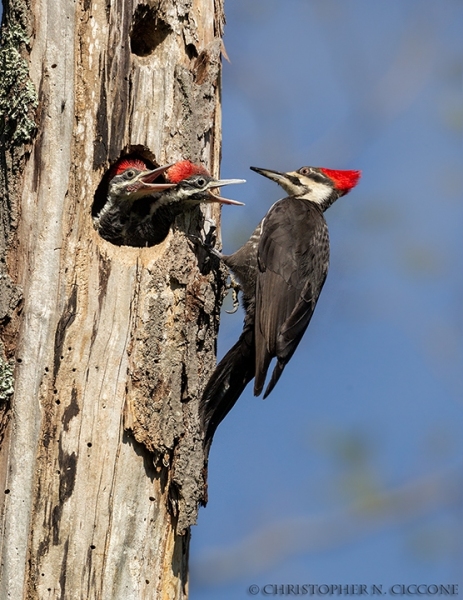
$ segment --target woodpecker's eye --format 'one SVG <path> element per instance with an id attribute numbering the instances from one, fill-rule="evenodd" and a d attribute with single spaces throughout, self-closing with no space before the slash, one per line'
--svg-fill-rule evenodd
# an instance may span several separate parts
<path id="1" fill-rule="evenodd" d="M 310 168 L 308 167 L 304 167 L 299 170 L 299 172 L 300 174 L 305 175 L 309 175 L 310 173 Z"/>
<path id="2" fill-rule="evenodd" d="M 206 180 L 203 178 L 199 178 L 197 181 L 197 185 L 200 187 L 202 187 L 206 185 Z"/>
<path id="3" fill-rule="evenodd" d="M 125 172 L 125 177 L 128 179 L 132 179 L 134 178 L 136 174 L 134 170 L 129 170 Z"/>

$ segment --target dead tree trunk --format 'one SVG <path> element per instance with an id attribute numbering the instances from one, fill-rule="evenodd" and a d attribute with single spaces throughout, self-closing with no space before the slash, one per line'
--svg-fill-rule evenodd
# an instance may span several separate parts
<path id="1" fill-rule="evenodd" d="M 0 318 L 2 325 L 0 371 L 0 405 L 2 528 L 1 598 L 122 599 L 186 598 L 189 527 L 194 523 L 204 492 L 202 443 L 198 419 L 198 398 L 215 361 L 215 344 L 223 282 L 206 259 L 197 258 L 184 232 L 197 232 L 205 214 L 217 221 L 219 214 L 197 209 L 177 220 L 177 227 L 160 246 L 141 249 L 114 246 L 100 238 L 92 226 L 91 211 L 97 187 L 110 164 L 125 153 L 136 152 L 158 165 L 184 158 L 205 164 L 214 175 L 218 175 L 220 152 L 220 59 L 223 16 L 221 0 L 113 0 L 101 3 L 84 0 L 9 0 L 4 3 L 0 100 L 2 112 L 1 184 L 3 216 L 0 225 Z"/>

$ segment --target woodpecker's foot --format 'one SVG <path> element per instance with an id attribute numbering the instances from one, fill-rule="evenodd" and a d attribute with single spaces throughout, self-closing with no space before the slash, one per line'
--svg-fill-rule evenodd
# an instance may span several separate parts
<path id="1" fill-rule="evenodd" d="M 210 231 L 205 240 L 202 239 L 198 236 L 191 234 L 187 234 L 188 238 L 208 252 L 222 261 L 224 255 L 214 247 L 208 238 L 210 237 Z M 240 285 L 233 277 L 229 272 L 230 283 L 226 287 L 227 291 L 231 289 L 232 291 L 233 307 L 231 311 L 225 311 L 229 314 L 233 314 L 238 311 L 239 305 L 239 301 L 238 294 L 241 289 Z"/>
<path id="2" fill-rule="evenodd" d="M 208 239 L 203 240 L 198 236 L 191 234 L 187 234 L 187 237 L 200 246 L 208 252 L 213 255 L 222 260 L 222 254 L 213 246 L 211 241 Z M 209 237 L 209 233 L 208 235 L 207 237 Z"/>
<path id="3" fill-rule="evenodd" d="M 187 236 L 205 249 L 210 250 L 214 245 L 216 238 L 216 233 L 217 227 L 214 220 L 206 218 L 202 228 L 199 236 L 191 234 L 187 234 Z"/>
<path id="4" fill-rule="evenodd" d="M 205 244 L 211 247 L 215 245 L 216 237 L 217 226 L 215 220 L 207 218 L 205 218 L 202 231 L 204 235 L 203 236 Z"/>
<path id="5" fill-rule="evenodd" d="M 239 307 L 239 301 L 238 294 L 240 290 L 241 292 L 241 288 L 238 282 L 234 279 L 232 275 L 230 275 L 230 283 L 228 287 L 228 289 L 232 289 L 233 309 L 229 311 L 225 311 L 229 314 L 233 314 L 236 313 Z"/>
<path id="6" fill-rule="evenodd" d="M 186 234 L 186 237 L 197 245 L 200 245 L 201 247 L 205 247 L 205 243 L 199 236 L 192 234 Z"/>

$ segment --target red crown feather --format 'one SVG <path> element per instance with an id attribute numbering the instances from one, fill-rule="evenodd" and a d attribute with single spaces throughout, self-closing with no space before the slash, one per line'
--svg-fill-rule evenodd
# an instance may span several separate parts
<path id="1" fill-rule="evenodd" d="M 197 174 L 201 174 L 209 176 L 208 172 L 203 166 L 197 165 L 188 160 L 184 160 L 176 163 L 166 171 L 166 175 L 168 180 L 172 183 L 177 183 L 192 176 Z"/>
<path id="2" fill-rule="evenodd" d="M 361 171 L 351 170 L 335 170 L 320 168 L 320 171 L 329 177 L 334 183 L 336 188 L 341 191 L 347 192 L 356 186 L 361 176 Z"/>
<path id="3" fill-rule="evenodd" d="M 130 168 L 136 169 L 140 171 L 145 171 L 148 167 L 142 160 L 138 159 L 128 158 L 121 158 L 112 168 L 112 176 L 120 175 L 125 171 Z"/>

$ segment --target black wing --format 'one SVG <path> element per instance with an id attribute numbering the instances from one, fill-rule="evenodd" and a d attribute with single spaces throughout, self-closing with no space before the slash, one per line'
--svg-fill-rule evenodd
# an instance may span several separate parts
<path id="1" fill-rule="evenodd" d="M 298 198 L 285 198 L 274 205 L 265 218 L 258 251 L 258 271 L 256 289 L 255 341 L 256 347 L 256 367 L 254 393 L 259 396 L 263 388 L 268 368 L 272 358 L 277 357 L 277 363 L 263 398 L 270 393 L 297 347 L 310 321 L 327 274 L 329 262 L 329 241 L 327 225 L 321 209 L 313 203 Z"/>

